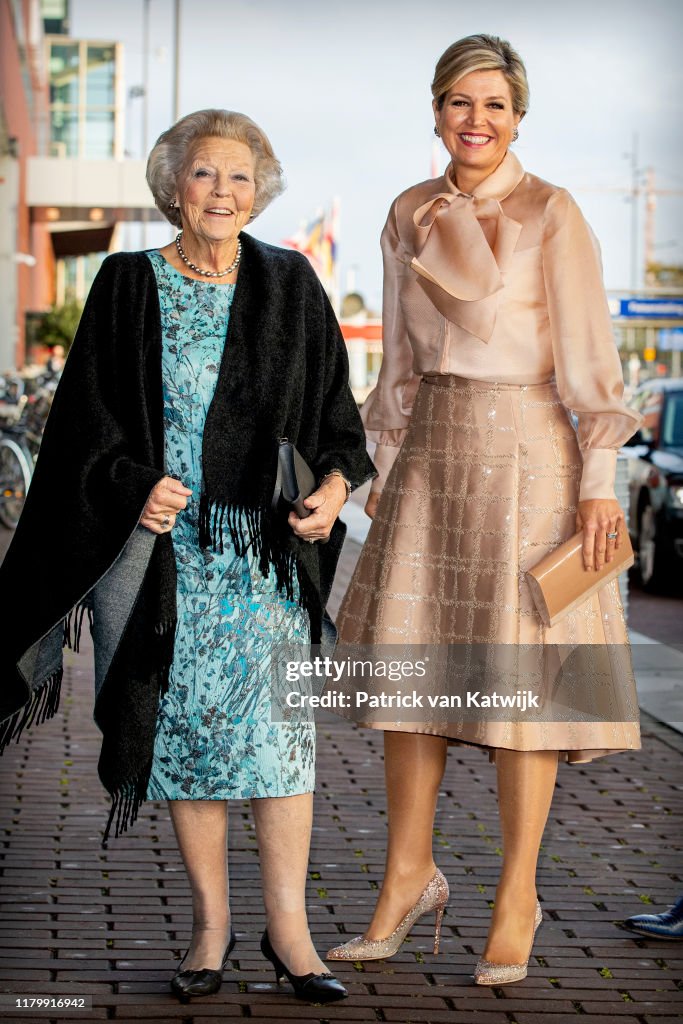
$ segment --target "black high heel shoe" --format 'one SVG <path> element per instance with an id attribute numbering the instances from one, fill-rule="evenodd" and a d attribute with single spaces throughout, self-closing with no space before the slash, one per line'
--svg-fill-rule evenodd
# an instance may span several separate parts
<path id="1" fill-rule="evenodd" d="M 207 969 L 189 970 L 178 970 L 171 981 L 171 991 L 183 1002 L 187 1002 L 192 996 L 207 996 L 218 992 L 222 983 L 222 974 L 236 941 L 235 933 L 231 925 L 229 942 L 223 957 L 220 970 Z M 180 968 L 187 957 L 187 951 L 179 964 Z"/>
<path id="2" fill-rule="evenodd" d="M 348 996 L 348 992 L 340 982 L 330 973 L 315 974 L 312 972 L 302 976 L 294 975 L 283 963 L 273 949 L 266 929 L 263 934 L 261 940 L 261 950 L 265 958 L 270 961 L 274 968 L 278 985 L 283 976 L 287 977 L 294 989 L 295 996 L 300 999 L 316 1003 L 327 1003 L 339 1000 Z"/>

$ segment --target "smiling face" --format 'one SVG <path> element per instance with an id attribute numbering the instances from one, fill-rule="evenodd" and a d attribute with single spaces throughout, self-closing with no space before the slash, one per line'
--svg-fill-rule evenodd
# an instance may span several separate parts
<path id="1" fill-rule="evenodd" d="M 184 245 L 192 248 L 194 244 L 201 251 L 208 244 L 211 248 L 230 249 L 240 231 L 249 221 L 255 198 L 254 157 L 248 145 L 234 140 L 217 137 L 206 137 L 197 141 L 188 155 L 188 161 L 179 179 L 177 200 L 184 234 Z"/>
<path id="2" fill-rule="evenodd" d="M 444 144 L 452 158 L 456 176 L 459 168 L 466 172 L 468 178 L 475 177 L 482 180 L 495 170 L 502 160 L 512 139 L 514 130 L 520 120 L 520 115 L 514 112 L 509 84 L 501 71 L 472 71 L 461 78 L 448 90 L 441 108 L 434 102 L 434 115 Z"/>

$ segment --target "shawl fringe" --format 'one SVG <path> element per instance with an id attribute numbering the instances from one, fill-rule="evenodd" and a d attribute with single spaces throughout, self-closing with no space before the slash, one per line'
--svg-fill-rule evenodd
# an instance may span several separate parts
<path id="1" fill-rule="evenodd" d="M 27 704 L 14 713 L 11 717 L 0 723 L 0 755 L 12 741 L 18 741 L 24 729 L 33 725 L 37 725 L 55 716 L 59 708 L 63 670 L 61 666 L 39 686 L 33 692 Z"/>
<path id="2" fill-rule="evenodd" d="M 312 616 L 319 612 L 319 599 L 316 589 L 309 580 L 294 552 L 286 549 L 274 528 L 271 510 L 261 507 L 254 508 L 232 503 L 226 503 L 213 499 L 202 493 L 200 497 L 199 516 L 199 543 L 202 548 L 210 548 L 222 554 L 224 550 L 224 529 L 228 532 L 236 553 L 242 557 L 252 547 L 261 575 L 267 578 L 272 567 L 275 573 L 278 590 L 291 601 L 297 600 L 300 606 Z"/>
<path id="3" fill-rule="evenodd" d="M 224 554 L 224 536 L 223 531 L 224 525 L 230 535 L 232 543 L 238 555 L 243 556 L 252 544 L 256 553 L 260 555 L 263 539 L 262 517 L 266 510 L 258 507 L 251 507 L 235 503 L 228 503 L 209 498 L 204 491 L 200 497 L 199 516 L 199 542 L 201 547 L 213 549 L 220 554 Z"/>
<path id="4" fill-rule="evenodd" d="M 156 631 L 161 639 L 162 645 L 160 653 L 160 664 L 157 672 L 159 684 L 159 699 L 163 697 L 167 694 L 170 678 L 170 673 L 172 665 L 177 620 L 173 619 L 156 627 Z"/>
<path id="5" fill-rule="evenodd" d="M 170 618 L 158 623 L 155 627 L 155 632 L 158 643 L 159 655 L 159 661 L 157 673 L 159 684 L 159 699 L 163 698 L 168 690 L 173 659 L 177 622 L 177 618 Z"/>
<path id="6" fill-rule="evenodd" d="M 80 651 L 80 644 L 82 629 L 84 618 L 87 611 L 89 627 L 92 632 L 93 625 L 93 613 L 90 603 L 87 599 L 75 605 L 64 619 L 64 624 L 63 645 L 77 653 Z"/>
<path id="7" fill-rule="evenodd" d="M 156 624 L 154 628 L 156 635 L 161 637 L 166 636 L 170 633 L 175 633 L 177 622 L 177 618 L 170 618 Z"/>
<path id="8" fill-rule="evenodd" d="M 102 841 L 102 846 L 106 848 L 112 827 L 114 830 L 114 837 L 117 838 L 131 827 L 137 819 L 140 808 L 145 799 L 152 765 L 151 760 L 149 765 L 136 777 L 123 783 L 111 793 L 112 802 Z"/>

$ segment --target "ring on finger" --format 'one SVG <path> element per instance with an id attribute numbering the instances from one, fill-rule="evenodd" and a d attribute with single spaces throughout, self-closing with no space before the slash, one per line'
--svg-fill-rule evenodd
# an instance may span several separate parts
<path id="1" fill-rule="evenodd" d="M 606 536 L 608 540 L 615 540 L 618 536 L 618 532 L 616 531 L 612 531 L 614 532 L 607 532 Z"/>
<path id="2" fill-rule="evenodd" d="M 170 524 L 170 519 L 169 515 L 165 515 L 162 520 L 161 524 L 164 528 L 168 528 Z"/>

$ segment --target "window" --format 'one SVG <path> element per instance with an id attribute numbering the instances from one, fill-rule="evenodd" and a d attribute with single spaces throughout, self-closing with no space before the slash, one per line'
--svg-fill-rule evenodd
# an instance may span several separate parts
<path id="1" fill-rule="evenodd" d="M 662 421 L 662 436 L 661 441 L 662 447 L 683 449 L 683 391 L 668 394 Z"/>
<path id="2" fill-rule="evenodd" d="M 77 43 L 67 45 L 55 45 L 51 48 L 49 64 L 50 80 L 50 99 L 51 105 L 70 105 L 77 106 L 79 102 L 79 48 Z"/>
<path id="3" fill-rule="evenodd" d="M 51 151 L 54 155 L 98 159 L 106 159 L 119 156 L 117 141 L 119 135 L 118 120 L 121 115 L 116 106 L 117 83 L 119 64 L 117 46 L 113 43 L 91 43 L 86 40 L 71 40 L 56 36 L 47 40 L 49 51 Z"/>
<path id="4" fill-rule="evenodd" d="M 115 102 L 114 88 L 115 76 L 114 46 L 89 46 L 87 48 L 87 66 L 86 77 L 87 83 L 86 100 L 88 107 L 107 105 L 112 107 Z"/>
<path id="5" fill-rule="evenodd" d="M 662 407 L 663 396 L 660 390 L 644 389 L 640 397 L 637 408 L 643 417 L 643 423 L 641 427 L 641 437 L 645 443 L 658 444 L 659 432 L 659 424 Z"/>
<path id="6" fill-rule="evenodd" d="M 79 119 L 77 110 L 57 110 L 52 111 L 51 133 L 52 137 L 51 149 L 52 155 L 62 157 L 77 157 L 79 153 Z"/>
<path id="7" fill-rule="evenodd" d="M 68 32 L 68 0 L 41 0 L 41 13 L 43 20 L 44 33 L 48 34 L 62 34 Z"/>
<path id="8" fill-rule="evenodd" d="M 115 116 L 113 111 L 93 111 L 89 110 L 86 115 L 86 129 L 85 133 L 86 143 L 86 156 L 91 159 L 106 159 L 112 156 L 114 149 L 115 127 Z"/>

